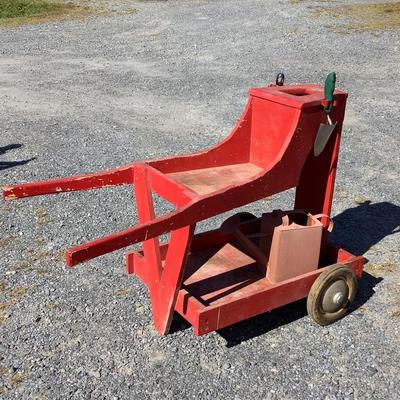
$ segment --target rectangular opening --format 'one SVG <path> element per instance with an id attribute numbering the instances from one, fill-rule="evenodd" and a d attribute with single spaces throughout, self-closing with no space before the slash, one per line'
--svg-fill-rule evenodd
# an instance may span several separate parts
<path id="1" fill-rule="evenodd" d="M 302 88 L 290 88 L 292 89 L 283 90 L 279 90 L 282 91 L 284 93 L 289 94 L 295 96 L 304 96 L 308 95 L 313 94 L 313 92 L 309 90 Z"/>

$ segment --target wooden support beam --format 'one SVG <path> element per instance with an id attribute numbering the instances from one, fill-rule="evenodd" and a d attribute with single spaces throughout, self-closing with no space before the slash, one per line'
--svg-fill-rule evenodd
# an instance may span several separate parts
<path id="1" fill-rule="evenodd" d="M 185 205 L 192 200 L 200 196 L 193 191 L 175 181 L 167 175 L 164 174 L 154 168 L 148 166 L 148 172 L 152 188 L 156 193 L 171 203 L 179 207 Z"/>
<path id="2" fill-rule="evenodd" d="M 158 307 L 154 311 L 154 323 L 157 330 L 161 335 L 167 334 L 169 330 L 178 294 L 182 284 L 183 274 L 186 261 L 194 231 L 195 226 L 194 224 L 172 231 L 163 271 L 162 272 L 160 284 L 156 287 L 150 288 L 150 294 L 152 298 L 156 297 Z"/>
<path id="3" fill-rule="evenodd" d="M 152 194 L 147 167 L 145 164 L 140 164 L 135 167 L 134 187 L 137 206 L 137 212 L 140 223 L 145 223 L 155 219 L 155 215 L 153 203 Z M 143 251 L 147 267 L 145 272 L 146 276 L 146 281 L 151 282 L 152 285 L 158 285 L 162 270 L 160 253 L 160 249 L 158 237 L 156 237 L 143 241 Z"/>

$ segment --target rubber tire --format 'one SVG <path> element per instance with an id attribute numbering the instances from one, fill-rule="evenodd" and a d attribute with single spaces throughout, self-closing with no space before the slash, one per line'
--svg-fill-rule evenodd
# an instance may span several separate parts
<path id="1" fill-rule="evenodd" d="M 350 306 L 353 301 L 357 291 L 357 279 L 353 270 L 341 264 L 335 264 L 319 275 L 319 277 L 314 282 L 308 295 L 307 302 L 307 310 L 310 317 L 313 321 L 322 326 L 328 325 L 343 317 L 347 312 Z M 339 278 L 346 281 L 348 288 L 348 299 L 344 306 L 337 311 L 332 313 L 327 312 L 322 309 L 322 300 L 325 292 L 333 282 L 337 281 Z"/>

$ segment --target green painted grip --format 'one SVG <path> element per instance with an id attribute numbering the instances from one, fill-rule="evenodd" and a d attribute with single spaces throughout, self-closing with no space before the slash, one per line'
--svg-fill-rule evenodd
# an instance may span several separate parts
<path id="1" fill-rule="evenodd" d="M 336 79 L 336 75 L 335 72 L 330 72 L 332 73 L 329 73 L 325 81 L 325 87 L 324 92 L 325 98 L 328 102 L 328 106 L 324 107 L 325 112 L 329 114 L 332 111 L 334 98 L 333 96 L 335 88 Z"/>

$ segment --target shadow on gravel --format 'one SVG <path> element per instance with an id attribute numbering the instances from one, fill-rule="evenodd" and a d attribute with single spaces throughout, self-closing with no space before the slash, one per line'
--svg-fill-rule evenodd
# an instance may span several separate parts
<path id="1" fill-rule="evenodd" d="M 273 310 L 271 311 L 222 329 L 217 332 L 226 340 L 226 347 L 233 347 L 243 342 L 267 333 L 287 324 L 291 323 L 307 315 L 306 306 L 306 299 L 301 300 Z"/>
<path id="2" fill-rule="evenodd" d="M 0 161 L 0 171 L 3 170 L 17 166 L 24 165 L 37 158 L 35 157 L 26 160 L 16 161 Z M 0 147 L 0 155 L 2 155 L 6 153 L 11 150 L 20 148 L 24 145 L 20 144 L 11 144 L 6 146 Z"/>
<path id="3" fill-rule="evenodd" d="M 355 311 L 359 308 L 371 298 L 375 293 L 374 287 L 384 279 L 381 277 L 376 277 L 372 275 L 365 271 L 364 270 L 361 278 L 358 282 L 358 289 L 357 294 L 349 310 L 349 314 Z"/>
<path id="4" fill-rule="evenodd" d="M 217 331 L 227 342 L 227 347 L 232 347 L 243 342 L 271 331 L 281 326 L 295 321 L 303 317 L 307 314 L 306 309 L 306 300 L 301 300 L 271 311 L 243 321 Z M 170 330 L 171 334 L 191 328 L 191 325 L 183 318 L 175 312 Z"/>
<path id="5" fill-rule="evenodd" d="M 169 332 L 169 334 L 172 334 L 177 332 L 186 330 L 192 327 L 191 326 L 183 317 L 182 317 L 177 313 L 175 312 L 173 316 L 173 318 Z"/>
<path id="6" fill-rule="evenodd" d="M 330 237 L 330 241 L 336 245 L 345 249 L 356 255 L 362 255 L 366 252 L 373 246 L 389 235 L 395 234 L 400 232 L 400 207 L 388 202 L 372 203 L 368 201 L 361 205 L 346 210 L 340 214 L 333 218 L 335 224 L 334 229 Z"/>
<path id="7" fill-rule="evenodd" d="M 0 147 L 0 155 L 4 154 L 8 151 L 14 149 L 20 148 L 24 145 L 20 144 L 11 144 L 6 146 Z"/>

